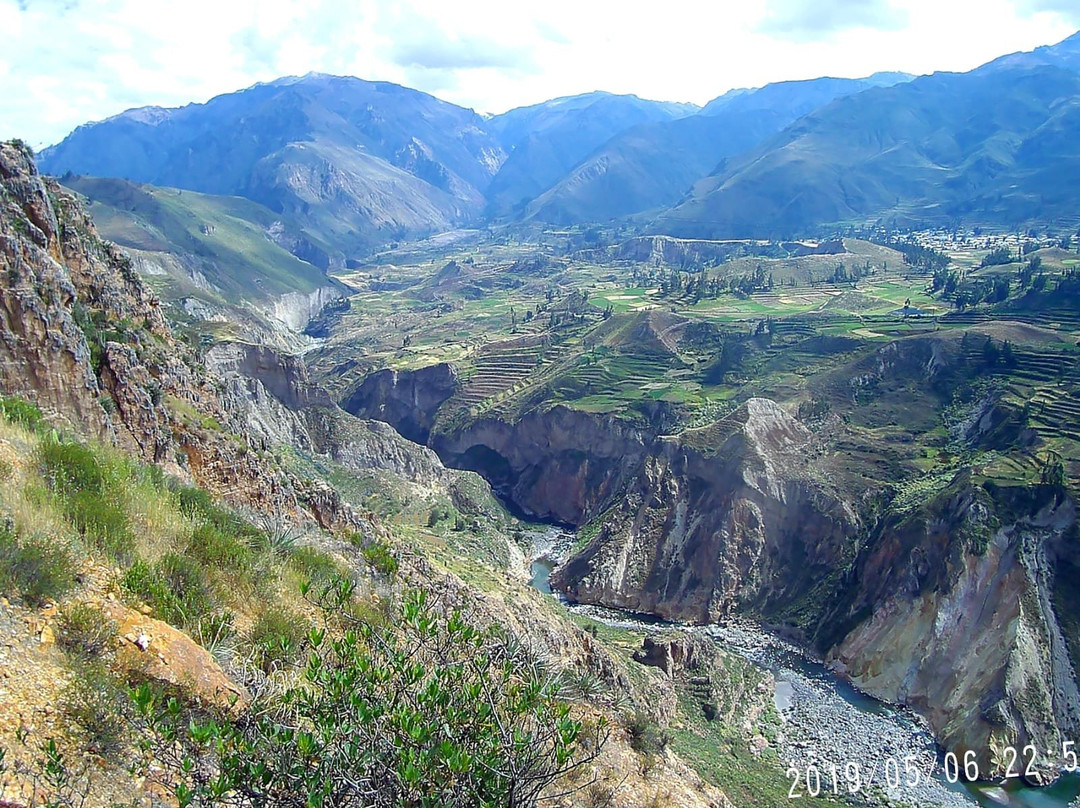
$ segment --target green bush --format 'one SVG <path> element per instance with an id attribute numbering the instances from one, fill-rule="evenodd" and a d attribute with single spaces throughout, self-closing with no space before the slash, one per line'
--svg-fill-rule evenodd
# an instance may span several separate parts
<path id="1" fill-rule="evenodd" d="M 305 546 L 297 548 L 292 552 L 289 560 L 291 565 L 303 576 L 310 581 L 318 583 L 332 580 L 340 577 L 342 571 L 338 563 L 330 556 L 314 548 Z"/>
<path id="2" fill-rule="evenodd" d="M 18 397 L 12 396 L 0 396 L 0 414 L 11 423 L 18 424 L 30 429 L 35 429 L 42 423 L 43 417 L 42 413 L 38 406 Z"/>
<path id="3" fill-rule="evenodd" d="M 296 660 L 302 649 L 309 626 L 298 616 L 280 607 L 270 607 L 261 612 L 245 638 L 250 650 L 253 662 L 266 673 L 270 673 Z"/>
<path id="4" fill-rule="evenodd" d="M 247 568 L 252 562 L 253 552 L 247 544 L 230 532 L 214 524 L 205 523 L 195 528 L 193 532 L 187 548 L 187 555 L 206 567 L 235 570 Z"/>
<path id="5" fill-rule="evenodd" d="M 60 600 L 75 584 L 76 563 L 70 553 L 40 537 L 32 537 L 21 542 L 16 537 L 10 524 L 0 526 L 0 590 L 11 593 L 17 593 L 30 605 L 39 606 L 50 600 Z"/>
<path id="6" fill-rule="evenodd" d="M 212 498 L 207 492 L 199 488 L 190 486 L 181 486 L 175 492 L 176 504 L 184 515 L 193 519 L 206 519 L 217 510 Z"/>
<path id="7" fill-rule="evenodd" d="M 125 747 L 129 736 L 129 721 L 123 713 L 130 701 L 125 688 L 100 663 L 92 664 L 84 663 L 74 670 L 75 675 L 61 695 L 61 704 L 65 715 L 85 733 L 90 749 L 107 758 L 116 759 Z"/>
<path id="8" fill-rule="evenodd" d="M 302 679 L 280 695 L 291 717 L 285 722 L 277 711 L 253 709 L 239 722 L 187 719 L 177 701 L 160 701 L 147 686 L 136 689 L 135 701 L 153 757 L 164 762 L 181 805 L 234 804 L 323 807 L 357 803 L 357 783 L 364 784 L 364 805 L 536 807 L 547 788 L 596 757 L 607 734 L 602 722 L 586 730 L 557 695 L 558 688 L 524 646 L 497 632 L 477 629 L 458 613 L 444 613 L 428 605 L 423 593 L 411 592 L 386 626 L 354 625 L 333 639 L 325 630 L 312 630 L 306 638 L 311 648 Z M 343 583 L 328 605 L 328 620 L 340 615 L 353 590 Z"/>
<path id="9" fill-rule="evenodd" d="M 58 618 L 56 636 L 58 645 L 70 654 L 88 660 L 99 659 L 109 652 L 116 638 L 118 629 L 115 622 L 104 614 L 100 608 L 82 603 L 65 607 Z"/>
<path id="10" fill-rule="evenodd" d="M 184 628 L 195 628 L 202 619 L 215 611 L 216 603 L 206 571 L 193 560 L 176 554 L 167 554 L 154 568 L 141 561 L 137 561 L 125 572 L 121 582 L 126 591 L 150 605 L 157 617 L 171 624 Z"/>
<path id="11" fill-rule="evenodd" d="M 639 753 L 649 755 L 661 754 L 670 742 L 670 735 L 661 729 L 655 720 L 643 712 L 636 712 L 625 725 L 629 735 L 629 741 L 632 748 Z"/>
<path id="12" fill-rule="evenodd" d="M 180 486 L 173 492 L 178 507 L 183 514 L 194 521 L 209 525 L 224 533 L 229 534 L 238 541 L 251 547 L 265 546 L 269 543 L 264 532 L 230 510 L 217 504 L 209 493 L 196 487 Z"/>
<path id="13" fill-rule="evenodd" d="M 135 556 L 135 541 L 128 515 L 120 503 L 104 499 L 103 495 L 88 491 L 78 491 L 70 494 L 64 499 L 65 513 L 72 525 L 98 549 L 114 560 L 129 563 Z"/>
<path id="14" fill-rule="evenodd" d="M 361 554 L 371 567 L 384 575 L 393 576 L 399 570 L 399 562 L 388 545 L 377 540 L 368 544 L 361 550 Z"/>
<path id="15" fill-rule="evenodd" d="M 81 535 L 110 557 L 126 563 L 134 557 L 134 538 L 127 513 L 124 508 L 125 489 L 132 476 L 132 468 L 126 461 L 106 456 L 103 452 L 81 444 L 48 440 L 39 445 L 37 453 L 42 475 L 53 492 L 60 500 L 66 517 Z"/>

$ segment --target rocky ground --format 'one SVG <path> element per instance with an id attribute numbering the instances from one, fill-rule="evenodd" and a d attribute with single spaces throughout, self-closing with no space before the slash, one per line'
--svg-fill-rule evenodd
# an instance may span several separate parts
<path id="1" fill-rule="evenodd" d="M 808 784 L 816 788 L 815 771 L 819 773 L 822 793 L 845 792 L 853 801 L 876 805 L 940 806 L 944 808 L 961 808 L 975 804 L 967 795 L 952 791 L 936 777 L 941 771 L 931 733 L 913 714 L 887 708 L 844 686 L 818 662 L 805 656 L 800 649 L 746 622 L 734 621 L 704 630 L 724 646 L 773 671 L 777 681 L 776 706 L 784 724 L 777 745 L 786 764 L 792 768 L 788 779 L 799 780 L 797 791 L 806 792 Z"/>
<path id="2" fill-rule="evenodd" d="M 878 806 L 915 806 L 919 808 L 969 808 L 977 803 L 964 793 L 952 791 L 932 774 L 940 775 L 941 769 L 930 733 L 914 715 L 885 707 L 853 690 L 848 694 L 841 681 L 789 643 L 744 621 L 731 621 L 723 625 L 685 629 L 704 632 L 721 646 L 773 672 L 777 683 L 775 702 L 782 724 L 775 743 L 786 766 L 794 768 L 787 779 L 798 782 L 793 794 L 806 796 L 808 775 L 814 788 L 820 780 L 821 795 L 834 793 L 833 765 L 836 769 L 835 794 L 851 803 Z M 623 613 L 592 607 L 571 607 L 595 619 L 621 626 L 648 629 L 656 626 Z M 888 762 L 890 778 L 901 781 L 898 788 L 889 788 L 885 768 Z M 909 758 L 916 773 L 904 769 Z"/>

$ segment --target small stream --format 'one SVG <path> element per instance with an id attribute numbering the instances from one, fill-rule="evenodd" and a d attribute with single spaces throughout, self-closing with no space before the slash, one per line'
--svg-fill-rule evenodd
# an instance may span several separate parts
<path id="1" fill-rule="evenodd" d="M 864 693 L 795 646 L 745 620 L 733 620 L 715 626 L 687 627 L 663 622 L 650 617 L 590 606 L 566 605 L 569 610 L 617 627 L 641 629 L 657 626 L 704 633 L 725 650 L 737 654 L 772 673 L 776 682 L 775 705 L 783 720 L 783 762 L 805 772 L 812 766 L 827 772 L 834 763 L 841 772 L 849 764 L 857 764 L 890 798 L 916 806 L 1032 808 L 1077 808 L 1080 804 L 1080 774 L 1065 775 L 1049 788 L 1032 788 L 1015 779 L 1004 784 L 949 784 L 943 774 L 943 758 L 924 721 L 908 710 L 887 705 Z M 560 528 L 548 528 L 537 536 L 530 568 L 531 585 L 542 593 L 553 594 L 548 578 L 573 544 L 574 535 Z M 885 789 L 884 761 L 895 760 L 901 768 L 908 755 L 912 755 L 921 774 L 918 784 L 905 783 L 898 789 Z"/>

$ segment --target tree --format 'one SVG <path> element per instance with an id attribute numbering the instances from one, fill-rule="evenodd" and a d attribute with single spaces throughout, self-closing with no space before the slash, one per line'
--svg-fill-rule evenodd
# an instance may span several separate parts
<path id="1" fill-rule="evenodd" d="M 983 267 L 1001 265 L 1012 263 L 1015 259 L 1010 249 L 1006 246 L 1002 246 L 993 250 L 982 259 L 980 266 Z"/>
<path id="2" fill-rule="evenodd" d="M 1063 461 L 1061 455 L 1054 451 L 1049 451 L 1044 459 L 1040 472 L 1040 480 L 1042 484 L 1059 488 L 1066 486 L 1067 478 Z"/>
<path id="3" fill-rule="evenodd" d="M 307 639 L 312 650 L 299 680 L 280 695 L 257 704 L 236 722 L 211 719 L 187 720 L 172 700 L 162 704 L 148 687 L 136 690 L 136 706 L 146 725 L 154 757 L 167 765 L 180 806 L 264 806 L 268 808 L 490 806 L 529 808 L 561 777 L 595 757 L 607 734 L 601 721 L 588 730 L 559 697 L 560 683 L 527 649 L 500 631 L 475 628 L 459 612 L 434 609 L 423 591 L 411 591 L 384 625 L 351 620 L 332 636 L 327 628 L 313 630 Z M 340 580 L 328 588 L 328 607 L 347 615 L 354 584 Z"/>
<path id="4" fill-rule="evenodd" d="M 1017 365 L 1017 360 L 1011 343 L 1009 340 L 1005 340 L 1002 346 L 1001 353 L 1001 362 L 1007 367 L 1012 368 Z"/>

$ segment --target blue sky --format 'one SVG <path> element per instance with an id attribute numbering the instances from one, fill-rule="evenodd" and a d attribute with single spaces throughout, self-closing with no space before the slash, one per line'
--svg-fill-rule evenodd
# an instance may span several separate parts
<path id="1" fill-rule="evenodd" d="M 939 70 L 967 70 L 1001 54 L 1053 43 L 1080 28 L 1080 2 L 1073 0 L 673 0 L 645 5 L 594 0 L 498 0 L 117 0 L 0 0 L 0 29 L 6 40 L 0 54 L 0 138 L 21 137 L 37 148 L 58 141 L 77 125 L 142 105 L 180 106 L 281 76 L 316 71 L 398 82 L 482 112 L 494 113 L 553 97 L 601 89 L 659 99 L 704 103 L 732 88 L 824 75 L 856 77 L 887 69 L 923 73 Z"/>

